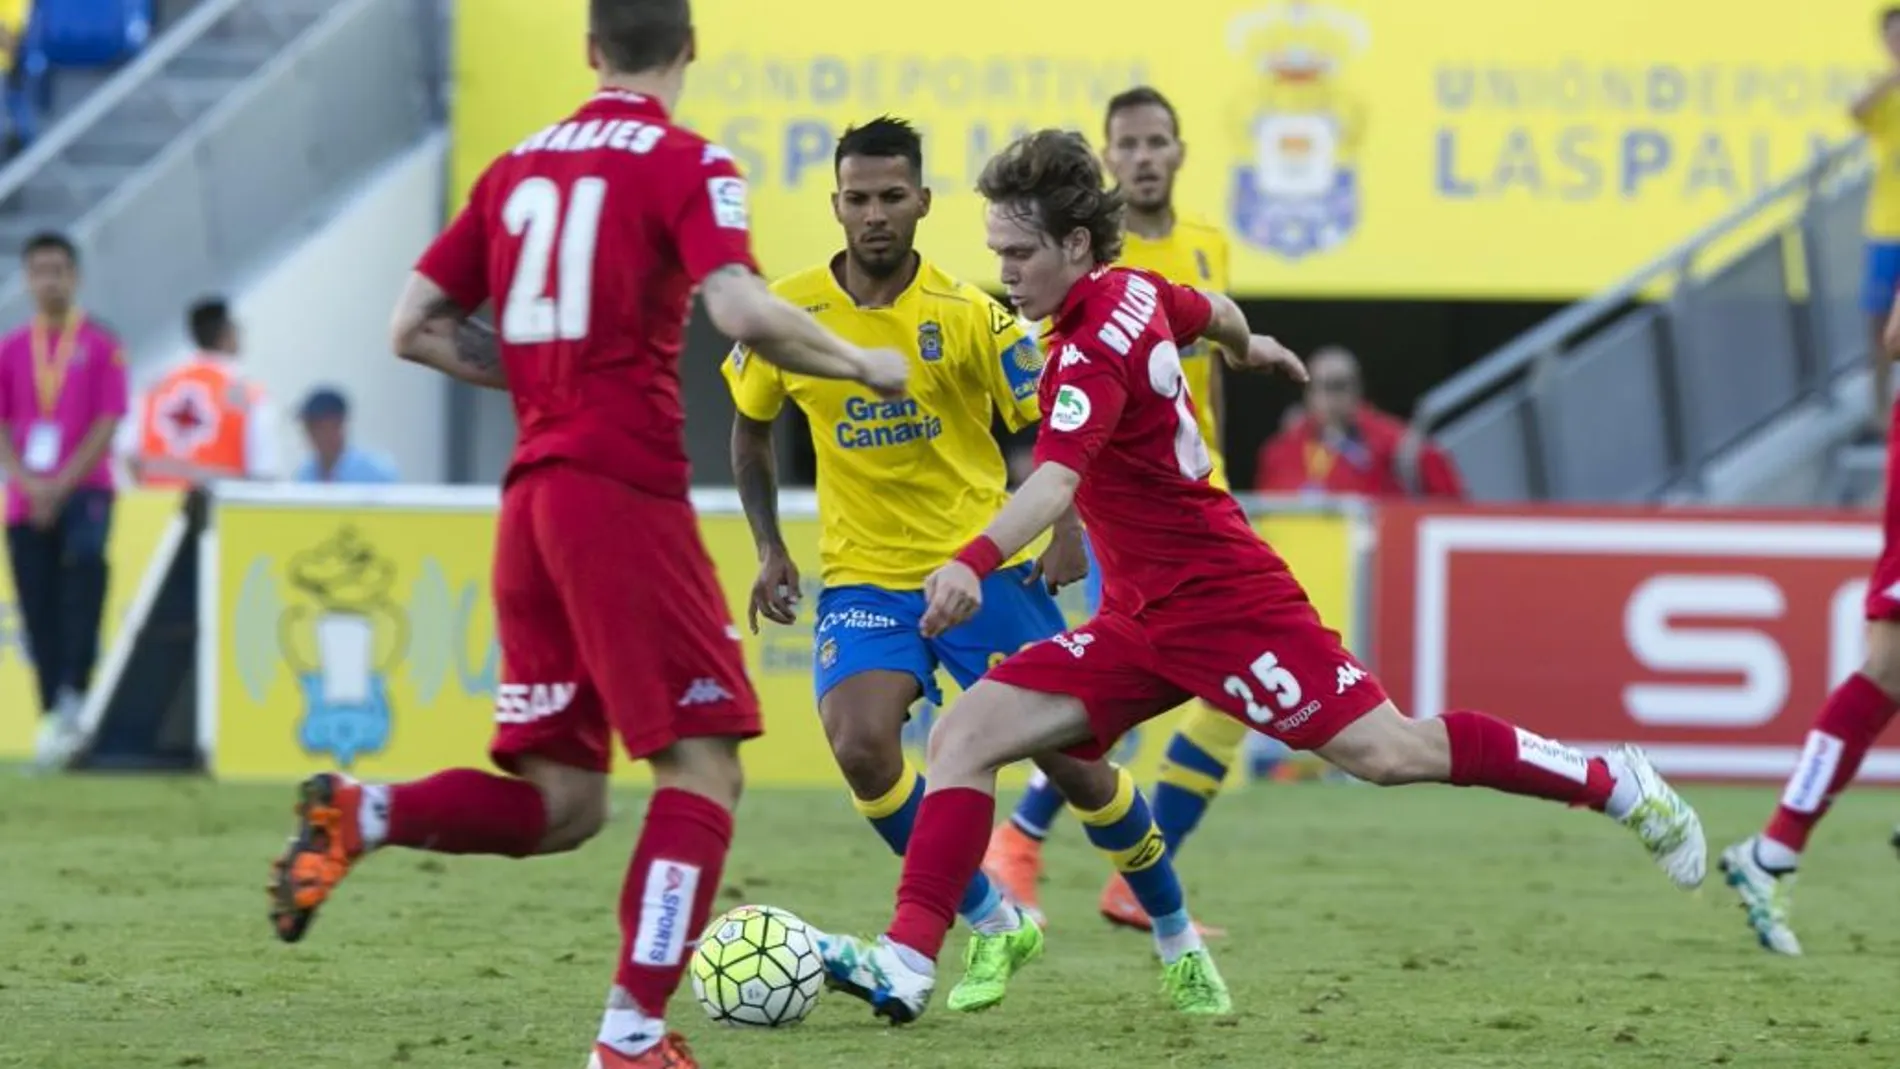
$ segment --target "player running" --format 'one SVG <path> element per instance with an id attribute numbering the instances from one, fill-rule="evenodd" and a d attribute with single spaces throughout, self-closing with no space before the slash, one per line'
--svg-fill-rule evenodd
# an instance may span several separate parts
<path id="1" fill-rule="evenodd" d="M 980 863 L 992 820 L 996 769 L 1026 755 L 1063 747 L 1080 758 L 1100 755 L 1130 728 L 1194 697 L 1374 784 L 1446 782 L 1544 798 L 1607 812 L 1632 830 L 1677 886 L 1693 889 L 1705 877 L 1706 849 L 1699 818 L 1632 746 L 1595 759 L 1479 712 L 1459 711 L 1426 721 L 1407 720 L 1316 613 L 1282 560 L 1255 534 L 1234 499 L 1206 482 L 1211 466 L 1179 365 L 1179 346 L 1202 336 L 1220 345 L 1236 368 L 1305 375 L 1298 359 L 1270 338 L 1253 335 L 1242 311 L 1228 298 L 1172 284 L 1151 273 L 1110 267 L 1119 251 L 1121 204 L 1080 134 L 1049 130 L 1018 140 L 987 165 L 978 185 L 988 203 L 988 239 L 1012 301 L 1026 317 L 1053 316 L 1035 469 L 988 528 L 927 580 L 924 632 L 937 635 L 982 608 L 984 578 L 1072 506 L 1079 509 L 1105 572 L 1104 609 L 1086 625 L 1015 654 L 968 691 L 932 733 L 929 791 L 921 804 L 891 926 L 880 940 L 859 942 L 860 952 L 884 980 L 872 997 L 876 1013 L 899 1024 L 916 1019 L 929 1004 L 936 960 L 958 895 Z"/>
<path id="2" fill-rule="evenodd" d="M 834 213 L 845 230 L 846 248 L 828 261 L 780 280 L 772 288 L 846 339 L 905 350 L 911 362 L 911 398 L 883 404 L 851 384 L 811 378 L 756 361 L 746 345 L 736 346 L 724 369 L 737 408 L 732 441 L 734 473 L 762 562 L 747 616 L 790 625 L 798 602 L 799 576 L 777 524 L 772 425 L 788 398 L 808 416 L 817 458 L 823 590 L 817 603 L 814 674 L 820 718 L 857 807 L 894 852 L 903 855 L 926 783 L 904 757 L 900 732 L 917 698 L 943 704 L 935 673 L 940 664 L 964 688 L 1009 654 L 1063 630 L 1065 622 L 1048 588 L 1078 579 L 1086 565 L 1077 521 L 1060 521 L 1048 550 L 1033 564 L 1027 545 L 984 582 L 985 608 L 966 623 L 932 639 L 920 634 L 925 577 L 996 514 L 1006 501 L 1004 461 L 991 430 L 995 411 L 1015 430 L 1035 422 L 1042 355 L 1011 313 L 981 291 L 947 275 L 914 252 L 916 228 L 929 209 L 920 135 L 901 119 L 881 118 L 845 132 L 836 147 Z M 1155 915 L 1167 986 L 1178 1008 L 1191 1013 L 1228 1013 L 1232 1004 L 1185 910 L 1181 889 L 1145 801 L 1125 770 L 1053 756 L 1049 768 L 1082 813 L 1087 836 L 1115 861 Z M 1011 975 L 1042 952 L 1042 931 L 979 872 L 966 887 L 957 909 L 973 928 L 964 975 L 947 1000 L 954 1010 L 982 1010 L 1001 1002 Z M 834 986 L 868 1000 L 874 985 L 846 953 L 856 944 L 822 941 Z"/>
<path id="3" fill-rule="evenodd" d="M 691 1069 L 696 1063 L 662 1018 L 718 890 L 743 779 L 737 744 L 762 732 L 757 700 L 744 671 L 740 647 L 689 501 L 677 362 L 694 286 L 716 327 L 801 374 L 858 381 L 879 397 L 899 396 L 909 371 L 901 356 L 844 343 L 764 287 L 749 252 L 745 183 L 724 151 L 669 121 L 695 47 L 687 0 L 591 0 L 589 50 L 601 89 L 571 117 L 541 130 L 495 161 L 474 185 L 468 205 L 423 255 L 394 313 L 396 352 L 466 382 L 511 392 L 520 433 L 499 510 L 494 586 L 503 665 L 491 758 L 510 775 L 455 768 L 410 784 L 360 784 L 340 774 L 319 774 L 301 786 L 296 834 L 273 870 L 272 917 L 279 937 L 294 942 L 361 855 L 383 846 L 520 857 L 572 850 L 599 831 L 606 816 L 613 735 L 630 758 L 650 763 L 655 787 L 620 897 L 618 963 L 590 1065 L 603 1069 Z M 466 319 L 492 297 L 500 308 L 498 338 Z"/>
<path id="4" fill-rule="evenodd" d="M 1740 898 L 1749 925 L 1764 948 L 1777 953 L 1800 956 L 1802 948 L 1789 923 L 1790 896 L 1800 858 L 1811 833 L 1831 807 L 1834 798 L 1852 782 L 1869 750 L 1900 708 L 1900 406 L 1890 410 L 1887 477 L 1883 510 L 1883 549 L 1874 566 L 1864 606 L 1867 657 L 1861 668 L 1832 691 L 1818 714 L 1777 808 L 1760 833 L 1725 848 L 1719 860 L 1726 881 Z M 1894 306 L 1881 341 L 1888 357 L 1900 352 L 1900 306 Z M 1900 848 L 1900 831 L 1896 831 L 1893 844 Z"/>
<path id="5" fill-rule="evenodd" d="M 1228 244 L 1220 229 L 1177 213 L 1173 199 L 1174 183 L 1186 157 L 1177 114 L 1169 99 L 1155 89 L 1143 85 L 1115 95 L 1106 106 L 1104 160 L 1126 202 L 1120 265 L 1148 270 L 1170 280 L 1223 292 L 1228 288 Z M 1188 712 L 1167 747 L 1152 796 L 1154 817 L 1172 858 L 1180 850 L 1220 790 L 1246 736 L 1245 726 L 1210 706 L 1198 703 Z M 1012 814 L 992 835 L 983 868 L 1019 903 L 1035 912 L 1041 869 L 1041 845 L 1063 801 L 1045 775 L 1037 774 Z M 1217 489 L 1229 489 L 1222 456 L 1220 366 L 1208 341 L 1198 340 L 1179 352 L 1185 381 L 1212 466 L 1207 481 Z M 1102 891 L 1098 909 L 1111 922 L 1145 930 L 1151 921 L 1125 880 L 1112 876 Z M 1101 570 L 1091 567 L 1086 587 L 1089 612 L 1100 609 Z"/>

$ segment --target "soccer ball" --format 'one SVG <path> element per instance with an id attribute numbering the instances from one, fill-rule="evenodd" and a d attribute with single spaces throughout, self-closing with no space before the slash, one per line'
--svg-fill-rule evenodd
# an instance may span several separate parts
<path id="1" fill-rule="evenodd" d="M 713 1021 L 738 1026 L 773 1028 L 796 1024 L 809 1014 L 823 988 L 824 968 L 810 927 L 790 912 L 771 906 L 745 904 L 713 920 L 702 935 L 690 963 L 691 984 L 699 1004 Z"/>

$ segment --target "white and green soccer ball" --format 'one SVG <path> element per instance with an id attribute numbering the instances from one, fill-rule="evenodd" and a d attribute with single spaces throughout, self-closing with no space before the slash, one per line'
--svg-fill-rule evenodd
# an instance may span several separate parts
<path id="1" fill-rule="evenodd" d="M 780 908 L 745 904 L 714 919 L 702 935 L 690 963 L 691 984 L 699 1004 L 713 1021 L 738 1026 L 772 1028 L 795 1024 L 808 1016 L 824 986 L 824 967 L 811 929 L 798 917 Z"/>

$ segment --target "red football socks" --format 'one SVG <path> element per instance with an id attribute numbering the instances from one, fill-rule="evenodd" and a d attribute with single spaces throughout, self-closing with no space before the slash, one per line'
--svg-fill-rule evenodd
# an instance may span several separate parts
<path id="1" fill-rule="evenodd" d="M 1454 785 L 1486 787 L 1508 793 L 1538 797 L 1602 811 L 1614 788 L 1614 776 L 1602 758 L 1587 758 L 1576 750 L 1520 729 L 1509 723 L 1478 712 L 1460 711 L 1445 714 L 1442 718 L 1449 736 L 1452 768 L 1451 781 Z"/>
<path id="2" fill-rule="evenodd" d="M 523 779 L 496 775 L 472 769 L 450 769 L 418 781 L 390 786 L 387 844 L 450 854 L 482 854 L 524 857 L 536 854 L 547 827 L 546 807 L 538 787 Z"/>
<path id="3" fill-rule="evenodd" d="M 886 938 L 936 960 L 956 915 L 956 907 L 983 862 L 996 803 L 992 794 L 968 788 L 950 788 L 926 794 L 920 806 L 904 860 L 895 916 Z"/>
<path id="4" fill-rule="evenodd" d="M 618 908 L 623 940 L 614 981 L 648 1017 L 659 1021 L 685 970 L 690 948 L 709 920 L 733 832 L 732 814 L 708 798 L 679 789 L 661 789 L 652 795 L 641 836 L 627 872 Z"/>
<path id="5" fill-rule="evenodd" d="M 1895 701 L 1863 675 L 1856 672 L 1831 692 L 1810 732 L 1796 768 L 1786 786 L 1779 806 L 1764 830 L 1763 836 L 1798 853 L 1804 849 L 1811 831 L 1828 810 L 1834 797 L 1854 779 L 1868 750 L 1897 710 Z"/>

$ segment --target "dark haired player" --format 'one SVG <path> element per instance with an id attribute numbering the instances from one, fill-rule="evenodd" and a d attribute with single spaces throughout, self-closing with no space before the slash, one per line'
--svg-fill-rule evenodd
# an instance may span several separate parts
<path id="1" fill-rule="evenodd" d="M 1035 422 L 1042 354 L 1011 313 L 977 288 L 945 274 L 914 251 L 917 226 L 929 212 L 921 136 L 904 121 L 885 116 L 846 131 L 836 147 L 833 213 L 845 232 L 845 248 L 829 260 L 776 281 L 772 289 L 854 343 L 904 350 L 911 362 L 910 399 L 880 405 L 859 386 L 797 374 L 754 359 L 748 346 L 736 346 L 724 370 L 735 400 L 732 465 L 762 563 L 748 614 L 788 625 L 795 616 L 799 576 L 778 528 L 771 427 L 788 399 L 807 415 L 817 458 L 823 584 L 815 612 L 814 677 L 824 730 L 860 813 L 899 856 L 905 852 L 926 782 L 905 759 L 900 736 L 911 706 L 920 696 L 942 705 L 935 674 L 940 666 L 967 689 L 994 663 L 1066 626 L 1049 587 L 1078 579 L 1084 563 L 1078 522 L 1063 522 L 1039 562 L 1027 546 L 985 581 L 985 606 L 964 624 L 932 638 L 921 634 L 926 576 L 986 525 L 1007 501 L 1004 464 L 991 428 L 996 412 L 1014 430 Z M 1170 996 L 1183 1013 L 1224 1014 L 1232 1004 L 1191 921 L 1159 831 L 1130 774 L 1111 765 L 1048 755 L 1050 775 L 1080 812 L 1089 839 L 1114 860 L 1145 912 L 1156 916 L 1156 940 Z M 1011 976 L 1043 951 L 1040 927 L 978 872 L 961 895 L 956 910 L 972 927 L 963 976 L 947 997 L 953 1011 L 982 1011 L 1003 1000 Z M 876 984 L 853 955 L 856 942 L 819 939 L 834 987 L 867 999 Z"/>
<path id="2" fill-rule="evenodd" d="M 406 785 L 360 784 L 340 774 L 320 774 L 302 785 L 297 833 L 274 871 L 272 916 L 280 937 L 294 942 L 360 855 L 383 846 L 521 857 L 572 850 L 599 831 L 606 817 L 613 736 L 631 759 L 648 761 L 656 784 L 618 903 L 622 945 L 591 1063 L 600 1069 L 689 1069 L 696 1063 L 662 1018 L 718 891 L 743 779 L 737 746 L 762 728 L 732 622 L 690 506 L 678 369 L 682 330 L 696 286 L 715 325 L 765 358 L 807 375 L 857 381 L 879 399 L 900 396 L 908 373 L 902 356 L 843 343 L 765 287 L 749 253 L 746 187 L 725 151 L 670 122 L 695 45 L 687 0 L 591 0 L 588 47 L 601 89 L 571 117 L 537 132 L 494 162 L 475 184 L 467 207 L 423 255 L 393 317 L 396 352 L 461 380 L 511 393 L 520 432 L 499 512 L 494 581 L 503 665 L 491 757 L 508 775 L 456 768 Z M 466 318 L 492 297 L 499 328 L 491 335 Z"/>
<path id="3" fill-rule="evenodd" d="M 987 165 L 979 184 L 988 205 L 988 239 L 1011 299 L 1026 318 L 1052 316 L 1035 469 L 988 528 L 927 580 L 926 634 L 940 633 L 982 607 L 982 578 L 1074 505 L 1081 513 L 1105 574 L 1104 608 L 1090 623 L 1012 656 L 963 697 L 933 731 L 930 787 L 920 808 L 891 926 L 879 941 L 861 941 L 861 953 L 885 980 L 872 997 L 876 1013 L 900 1024 L 923 1014 L 934 986 L 935 964 L 957 895 L 981 862 L 992 817 L 996 769 L 1028 755 L 1061 748 L 1078 757 L 1098 757 L 1130 728 L 1197 696 L 1296 748 L 1308 749 L 1361 779 L 1384 785 L 1439 781 L 1534 796 L 1607 812 L 1631 829 L 1678 887 L 1694 888 L 1706 874 L 1706 847 L 1699 818 L 1632 746 L 1596 759 L 1481 713 L 1460 710 L 1429 721 L 1409 721 L 1320 619 L 1282 560 L 1256 535 L 1231 496 L 1209 485 L 1206 448 L 1182 382 L 1178 348 L 1202 336 L 1220 345 L 1235 369 L 1305 375 L 1299 359 L 1272 339 L 1254 334 L 1235 303 L 1142 272 L 1109 267 L 1119 248 L 1121 205 L 1080 134 L 1049 130 L 1018 140 Z"/>

